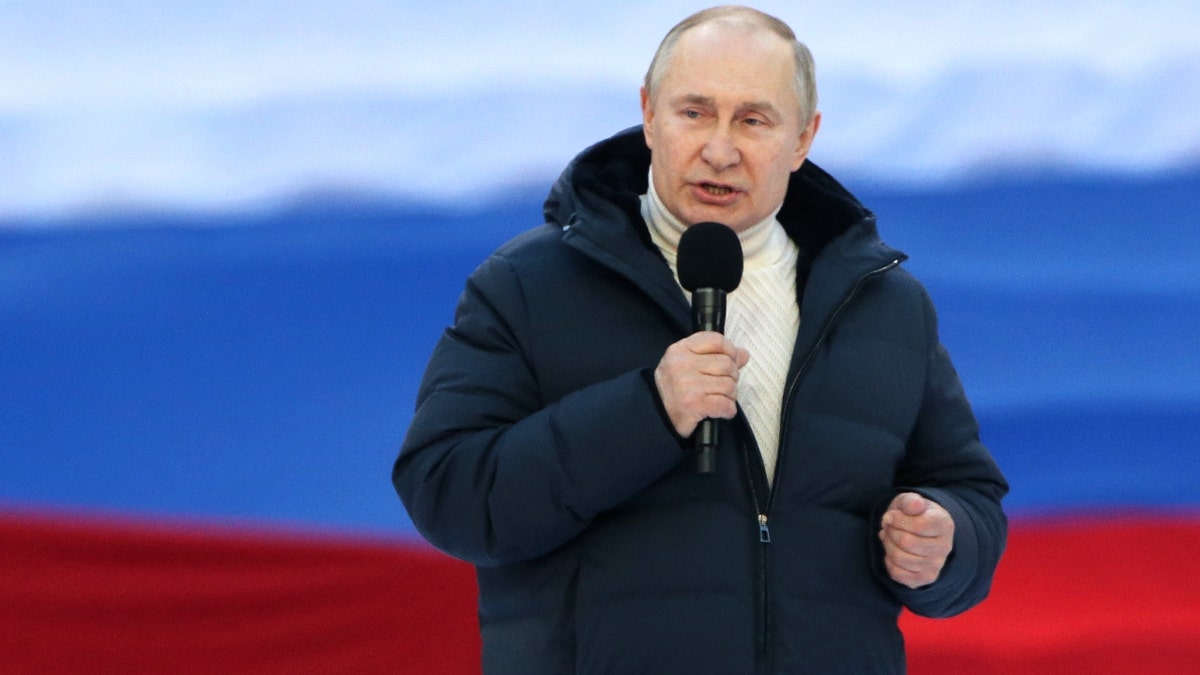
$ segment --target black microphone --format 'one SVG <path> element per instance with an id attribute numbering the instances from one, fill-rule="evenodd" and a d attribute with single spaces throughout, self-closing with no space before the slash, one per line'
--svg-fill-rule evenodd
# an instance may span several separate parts
<path id="1" fill-rule="evenodd" d="M 739 285 L 743 271 L 743 253 L 738 235 L 728 226 L 714 222 L 701 222 L 687 228 L 680 239 L 677 257 L 677 271 L 681 286 L 692 294 L 692 332 L 711 331 L 724 333 L 726 295 Z M 697 472 L 704 475 L 715 471 L 715 449 L 718 443 L 717 419 L 707 418 L 700 422 L 693 438 L 698 451 Z"/>

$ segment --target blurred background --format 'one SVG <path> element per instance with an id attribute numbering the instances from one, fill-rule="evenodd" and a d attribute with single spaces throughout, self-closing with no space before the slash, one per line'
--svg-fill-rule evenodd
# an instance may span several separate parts
<path id="1" fill-rule="evenodd" d="M 389 483 L 390 466 L 408 423 L 422 370 L 470 271 L 501 242 L 541 222 L 541 202 L 556 173 L 583 147 L 639 122 L 637 87 L 662 34 L 705 2 L 331 2 L 114 0 L 106 3 L 0 0 L 0 552 L 0 648 L 20 671 L 471 672 L 479 668 L 472 571 L 419 541 Z M 984 438 L 1011 481 L 1012 538 L 991 599 L 962 617 L 936 624 L 905 616 L 913 672 L 1188 672 L 1200 655 L 1200 593 L 1192 580 L 1200 541 L 1200 148 L 1200 2 L 757 2 L 790 24 L 816 55 L 823 124 L 810 158 L 839 178 L 878 214 L 885 241 L 907 252 L 940 309 L 941 329 L 981 420 Z"/>

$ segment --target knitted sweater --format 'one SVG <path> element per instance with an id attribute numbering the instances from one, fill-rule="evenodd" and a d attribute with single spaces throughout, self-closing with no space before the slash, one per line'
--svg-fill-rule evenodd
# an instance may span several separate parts
<path id="1" fill-rule="evenodd" d="M 735 344 L 748 350 L 752 360 L 741 370 L 738 387 L 738 401 L 748 419 L 764 463 L 768 480 L 773 482 L 778 450 L 782 400 L 789 365 L 800 318 L 796 299 L 795 278 L 798 249 L 776 218 L 778 208 L 771 215 L 739 234 L 744 260 L 744 273 L 738 288 L 728 295 L 725 333 Z M 647 194 L 641 197 L 641 213 L 649 228 L 652 240 L 663 254 L 677 279 L 677 247 L 686 226 L 665 207 L 655 189 L 651 170 Z"/>

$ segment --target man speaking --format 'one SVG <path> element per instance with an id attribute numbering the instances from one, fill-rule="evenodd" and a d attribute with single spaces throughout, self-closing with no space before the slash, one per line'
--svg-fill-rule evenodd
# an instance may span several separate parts
<path id="1" fill-rule="evenodd" d="M 484 669 L 490 673 L 897 673 L 905 670 L 904 644 L 896 621 L 903 606 L 925 616 L 950 616 L 984 599 L 1006 540 L 1005 480 L 978 436 L 977 422 L 938 335 L 934 310 L 924 288 L 903 268 L 904 255 L 881 242 L 873 213 L 807 157 L 820 125 L 811 54 L 784 22 L 746 7 L 716 7 L 687 18 L 668 33 L 650 65 L 641 94 L 643 124 L 585 149 L 564 171 L 545 202 L 546 223 L 501 247 L 470 276 L 453 321 L 431 356 L 410 428 L 393 470 L 393 482 L 417 528 L 434 546 L 477 565 Z M 679 243 L 690 225 L 719 222 L 736 232 L 744 264 L 739 285 L 728 294 L 724 331 L 692 330 L 691 299 L 677 278 Z M 694 435 L 706 419 L 720 425 L 710 471 L 696 471 Z"/>

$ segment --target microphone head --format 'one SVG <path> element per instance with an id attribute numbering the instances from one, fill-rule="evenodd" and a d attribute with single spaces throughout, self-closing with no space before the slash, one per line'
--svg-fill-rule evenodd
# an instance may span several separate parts
<path id="1" fill-rule="evenodd" d="M 739 238 L 735 232 L 727 226 L 716 222 L 701 222 L 687 228 L 680 239 L 677 257 L 677 270 L 680 283 L 689 293 L 704 288 L 713 288 L 731 292 L 739 285 L 743 271 L 743 254 Z"/>

